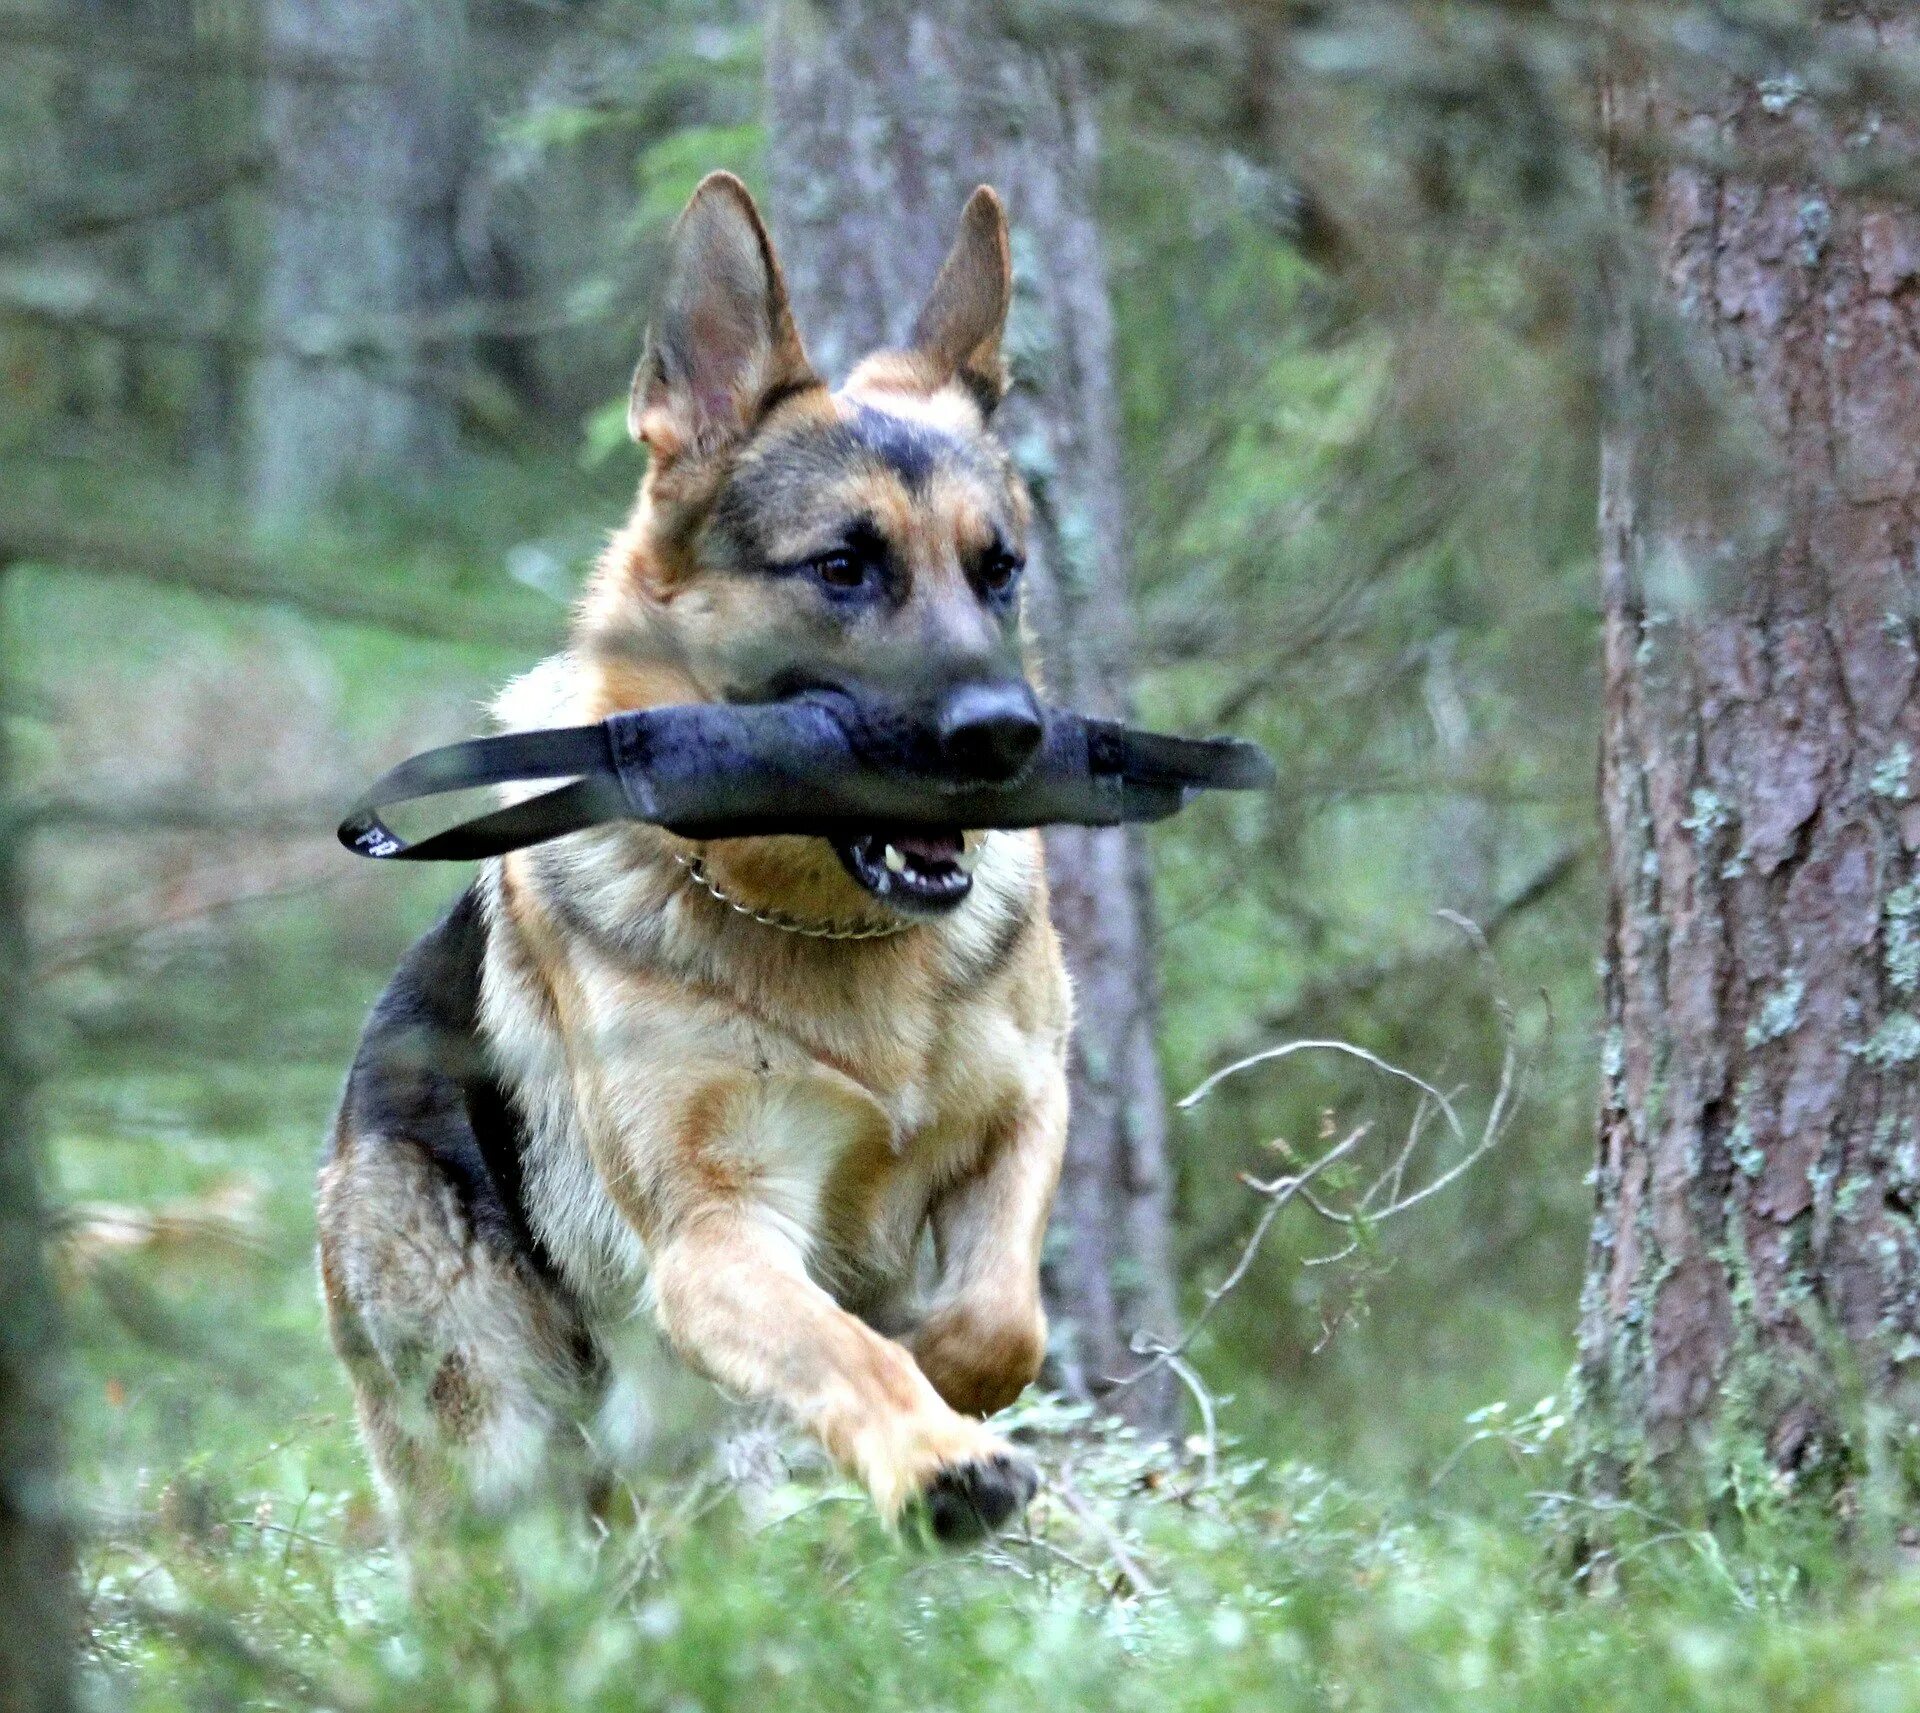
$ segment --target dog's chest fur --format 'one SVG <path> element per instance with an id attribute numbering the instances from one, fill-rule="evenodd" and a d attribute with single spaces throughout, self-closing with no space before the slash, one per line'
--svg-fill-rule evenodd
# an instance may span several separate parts
<path id="1" fill-rule="evenodd" d="M 951 918 L 872 942 L 823 941 L 773 928 L 730 911 L 691 883 L 658 830 L 632 825 L 601 828 L 489 864 L 479 887 L 488 929 L 478 1022 L 490 1057 L 524 1118 L 524 1195 L 529 1226 L 594 1319 L 630 1315 L 645 1281 L 645 1224 L 614 1180 L 658 1201 L 666 1218 L 677 1195 L 730 1178 L 783 1230 L 814 1274 L 849 1305 L 879 1312 L 908 1284 L 918 1235 L 938 1190 L 972 1163 L 1059 1065 L 1069 1020 L 1066 984 L 1047 910 L 1040 840 L 1030 833 L 988 834 L 969 899 Z M 509 728 L 580 718 L 582 672 L 561 656 L 510 688 L 496 708 Z M 819 851 L 805 860 L 835 861 L 817 840 L 779 844 Z"/>
<path id="2" fill-rule="evenodd" d="M 621 1179 L 669 1219 L 678 1195 L 736 1188 L 779 1228 L 812 1273 L 847 1305 L 884 1320 L 910 1286 L 917 1238 L 942 1187 L 975 1163 L 1056 1067 L 1068 1020 L 1034 835 L 991 835 L 970 898 L 955 918 L 890 939 L 852 943 L 811 940 L 740 917 L 690 884 L 651 828 L 615 827 L 493 864 L 481 883 L 488 928 L 479 1020 L 489 1055 L 524 1118 L 524 1194 L 528 1224 L 594 1321 L 629 1316 L 646 1284 L 645 1223 L 614 1186 Z"/>

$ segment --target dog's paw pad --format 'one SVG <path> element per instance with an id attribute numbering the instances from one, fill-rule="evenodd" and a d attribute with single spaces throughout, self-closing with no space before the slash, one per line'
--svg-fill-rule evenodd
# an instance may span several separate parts
<path id="1" fill-rule="evenodd" d="M 1026 1508 L 1038 1488 L 1038 1475 L 1033 1465 L 1017 1455 L 1003 1453 L 941 1469 L 923 1491 L 918 1506 L 933 1537 L 943 1545 L 957 1546 L 984 1538 Z"/>

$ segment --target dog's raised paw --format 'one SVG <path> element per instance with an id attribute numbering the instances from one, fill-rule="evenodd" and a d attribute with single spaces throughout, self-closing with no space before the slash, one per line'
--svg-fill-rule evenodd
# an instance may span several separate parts
<path id="1" fill-rule="evenodd" d="M 922 1492 L 917 1508 L 933 1538 L 944 1546 L 958 1546 L 984 1538 L 1026 1508 L 1038 1488 L 1038 1473 L 1030 1461 L 1011 1453 L 1000 1453 L 940 1469 Z"/>

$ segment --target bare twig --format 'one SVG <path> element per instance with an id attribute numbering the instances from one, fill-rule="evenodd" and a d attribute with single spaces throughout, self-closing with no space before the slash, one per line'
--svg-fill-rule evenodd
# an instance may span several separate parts
<path id="1" fill-rule="evenodd" d="M 1233 1268 L 1221 1282 L 1207 1290 L 1202 1307 L 1175 1343 L 1153 1349 L 1150 1360 L 1132 1373 L 1111 1382 L 1113 1391 L 1131 1386 L 1183 1357 L 1213 1314 L 1219 1303 L 1239 1285 L 1254 1261 L 1268 1231 L 1282 1210 L 1317 1176 L 1353 1152 L 1367 1134 L 1365 1126 L 1355 1130 L 1298 1174 L 1264 1183 L 1243 1173 L 1241 1181 L 1265 1197 L 1266 1205 Z"/>
<path id="2" fill-rule="evenodd" d="M 251 884 L 247 875 L 216 871 L 211 885 L 203 882 L 197 895 L 161 903 L 155 894 L 145 894 L 88 922 L 84 927 L 36 948 L 35 977 L 42 980 L 69 972 L 168 930 L 209 926 L 224 916 L 251 907 L 282 903 L 338 887 L 354 877 L 338 860 L 338 852 L 321 845 L 309 869 Z"/>
<path id="3" fill-rule="evenodd" d="M 1191 1364 L 1178 1354 L 1170 1354 L 1165 1357 L 1166 1365 L 1186 1387 L 1201 1417 L 1204 1436 L 1202 1486 L 1210 1486 L 1215 1478 L 1218 1464 L 1218 1435 L 1215 1403 L 1211 1391 Z"/>
<path id="4" fill-rule="evenodd" d="M 1331 1167 L 1355 1155 L 1370 1131 L 1361 1124 L 1303 1169 L 1265 1181 L 1243 1173 L 1240 1180 L 1264 1200 L 1261 1213 L 1227 1275 L 1206 1291 L 1200 1309 L 1172 1343 L 1138 1340 L 1134 1348 L 1150 1358 L 1140 1368 L 1111 1382 L 1116 1389 L 1134 1385 L 1162 1367 L 1173 1366 L 1185 1381 L 1192 1372 L 1182 1360 L 1219 1305 L 1244 1280 L 1280 1212 L 1297 1199 L 1318 1217 L 1354 1233 L 1351 1240 L 1333 1253 L 1309 1258 L 1306 1265 L 1326 1266 L 1357 1253 L 1371 1229 L 1416 1207 L 1453 1184 L 1497 1146 L 1510 1125 L 1522 1072 L 1514 1011 L 1501 992 L 1489 945 L 1477 925 L 1453 912 L 1438 913 L 1466 936 L 1488 972 L 1503 1039 L 1502 1070 L 1479 1134 L 1470 1139 L 1451 1094 L 1367 1048 L 1339 1039 L 1309 1039 L 1282 1043 L 1245 1056 L 1211 1074 L 1179 1103 L 1180 1110 L 1190 1110 L 1226 1079 L 1252 1067 L 1315 1051 L 1348 1057 L 1417 1091 L 1418 1101 L 1405 1137 L 1383 1169 L 1343 1206 L 1334 1205 L 1313 1187 Z M 1409 1189 L 1408 1181 L 1427 1129 L 1437 1113 L 1460 1154 L 1451 1164 Z M 1203 1407 L 1211 1447 L 1213 1422 Z"/>
<path id="5" fill-rule="evenodd" d="M 301 361 L 358 366 L 417 360 L 426 352 L 455 350 L 478 338 L 531 338 L 566 332 L 605 318 L 606 308 L 592 293 L 577 293 L 564 300 L 533 301 L 468 299 L 434 310 L 350 316 L 315 314 L 270 323 L 252 319 L 216 301 L 183 309 L 71 273 L 59 275 L 0 267 L 0 316 L 25 323 L 167 346 L 211 345 L 247 355 L 285 355 Z"/>
<path id="6" fill-rule="evenodd" d="M 1063 1468 L 1054 1479 L 1053 1486 L 1065 1507 L 1085 1526 L 1099 1536 L 1121 1573 L 1136 1595 L 1150 1599 L 1158 1593 L 1157 1587 L 1143 1571 L 1117 1532 L 1098 1511 L 1084 1500 L 1073 1483 L 1070 1470 Z"/>
<path id="7" fill-rule="evenodd" d="M 156 223 L 208 205 L 259 179 L 263 164 L 254 157 L 243 157 L 212 173 L 182 179 L 118 201 L 51 202 L 29 207 L 10 221 L 0 224 L 0 252 L 53 242 L 77 242 L 109 235 L 132 225 Z"/>
<path id="8" fill-rule="evenodd" d="M 22 803 L 19 820 L 32 829 L 78 826 L 97 832 L 156 833 L 222 833 L 251 835 L 263 838 L 312 838 L 326 836 L 344 808 L 344 795 L 333 799 L 293 799 L 252 803 L 207 801 L 190 796 L 184 787 L 170 794 L 133 797 L 121 800 L 47 797 Z"/>
<path id="9" fill-rule="evenodd" d="M 110 33 L 97 29 L 77 28 L 15 7 L 0 13 L 0 44 L 82 57 L 89 64 L 130 64 L 154 71 L 172 71 L 191 77 L 261 77 L 326 84 L 376 84 L 395 80 L 398 70 L 371 56 L 347 54 L 331 50 L 325 53 L 267 52 L 235 42 L 163 33 L 157 30 L 117 28 Z"/>
<path id="10" fill-rule="evenodd" d="M 129 1615 L 152 1629 L 169 1632 L 194 1653 L 219 1657 L 263 1682 L 306 1702 L 354 1710 L 369 1705 L 366 1695 L 345 1681 L 333 1679 L 322 1682 L 281 1656 L 262 1647 L 226 1619 L 206 1609 L 177 1607 L 142 1598 L 120 1602 Z"/>
<path id="11" fill-rule="evenodd" d="M 1456 1138 L 1464 1138 L 1464 1129 L 1448 1098 L 1424 1079 L 1386 1060 L 1369 1049 L 1340 1039 L 1304 1039 L 1284 1043 L 1247 1055 L 1213 1073 L 1177 1103 L 1180 1111 L 1191 1110 L 1221 1083 L 1243 1071 L 1267 1063 L 1280 1061 L 1304 1052 L 1329 1052 L 1354 1058 L 1389 1077 L 1406 1082 L 1431 1099 L 1446 1118 Z"/>
<path id="12" fill-rule="evenodd" d="M 1376 960 L 1338 970 L 1328 978 L 1308 984 L 1295 999 L 1266 1011 L 1259 1020 L 1260 1032 L 1269 1036 L 1290 1031 L 1303 1021 L 1338 1006 L 1349 1005 L 1397 982 L 1438 972 L 1455 962 L 1464 948 L 1449 938 L 1432 945 L 1398 952 Z M 1585 841 L 1565 846 L 1491 907 L 1480 927 L 1489 945 L 1537 905 L 1555 895 L 1578 874 L 1591 852 Z"/>
<path id="13" fill-rule="evenodd" d="M 1108 1578 L 1102 1569 L 1044 1537 L 1033 1533 L 1029 1530 L 1018 1535 L 1003 1536 L 1003 1545 L 996 1550 L 990 1549 L 990 1554 L 996 1563 L 1013 1563 L 1011 1554 L 1004 1551 L 1005 1547 L 1015 1545 L 1038 1550 L 1067 1565 L 1084 1575 L 1103 1592 L 1107 1592 Z"/>

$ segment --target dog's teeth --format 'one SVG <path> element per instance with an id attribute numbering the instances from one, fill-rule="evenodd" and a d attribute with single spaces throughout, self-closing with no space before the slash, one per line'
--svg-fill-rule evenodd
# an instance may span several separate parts
<path id="1" fill-rule="evenodd" d="M 904 873 L 907 866 L 906 857 L 897 847 L 890 843 L 885 846 L 883 857 L 885 867 L 896 875 Z"/>
<path id="2" fill-rule="evenodd" d="M 981 846 L 964 847 L 954 859 L 955 864 L 963 874 L 972 874 L 981 858 Z"/>

